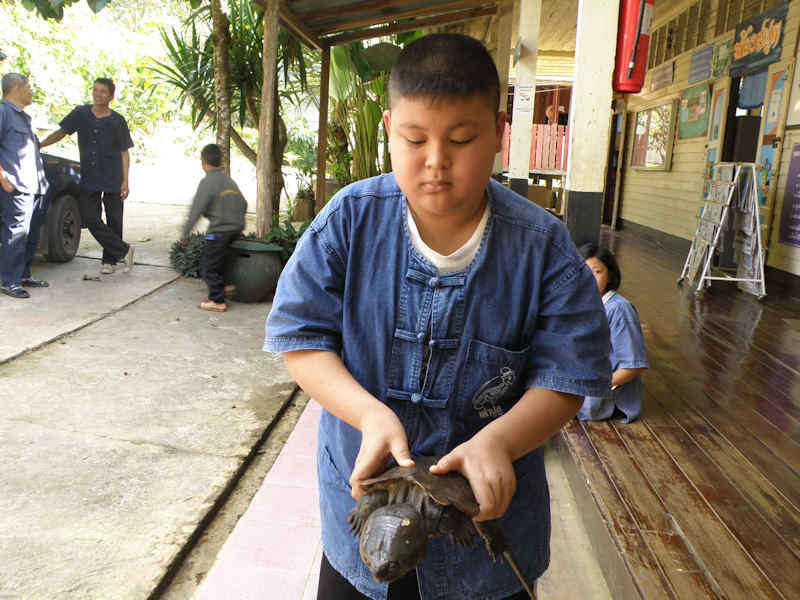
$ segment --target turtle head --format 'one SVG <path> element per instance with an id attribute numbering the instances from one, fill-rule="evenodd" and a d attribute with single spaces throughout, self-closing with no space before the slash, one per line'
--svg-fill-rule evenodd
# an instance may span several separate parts
<path id="1" fill-rule="evenodd" d="M 362 559 L 379 583 L 388 583 L 401 577 L 416 566 L 425 554 L 427 542 L 427 531 L 420 513 L 409 504 L 402 503 L 384 506 L 375 510 L 367 519 L 361 532 L 359 548 Z"/>

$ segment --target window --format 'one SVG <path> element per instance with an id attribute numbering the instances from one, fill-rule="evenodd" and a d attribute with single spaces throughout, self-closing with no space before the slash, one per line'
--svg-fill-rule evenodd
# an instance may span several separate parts
<path id="1" fill-rule="evenodd" d="M 647 69 L 651 69 L 683 53 L 691 50 L 706 43 L 708 36 L 709 22 L 711 18 L 711 0 L 703 0 L 694 3 L 674 19 L 651 32 Z M 722 24 L 717 23 L 717 27 L 724 27 L 727 8 L 726 0 L 719 0 L 724 6 L 718 16 L 722 14 Z M 760 3 L 765 0 L 756 0 Z"/>
<path id="2" fill-rule="evenodd" d="M 717 17 L 715 31 L 715 35 L 720 35 L 735 28 L 740 23 L 761 13 L 776 7 L 786 0 L 719 0 L 717 11 Z"/>
<path id="3" fill-rule="evenodd" d="M 631 153 L 630 163 L 632 167 L 640 169 L 661 170 L 669 170 L 670 166 L 674 133 L 674 119 L 676 104 L 674 100 L 667 103 L 636 113 L 634 137 Z"/>

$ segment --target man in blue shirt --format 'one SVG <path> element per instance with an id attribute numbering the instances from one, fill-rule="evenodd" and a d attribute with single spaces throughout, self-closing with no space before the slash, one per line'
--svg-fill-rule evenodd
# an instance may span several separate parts
<path id="1" fill-rule="evenodd" d="M 597 286 L 561 221 L 490 178 L 495 155 L 501 148 L 506 115 L 499 111 L 500 83 L 492 59 L 478 40 L 450 33 L 421 37 L 403 50 L 392 68 L 389 86 L 390 109 L 383 117 L 392 147 L 392 173 L 361 181 L 342 189 L 313 221 L 284 268 L 266 324 L 265 350 L 282 353 L 291 376 L 322 406 L 317 457 L 323 550 L 318 597 L 328 600 L 374 599 L 503 600 L 527 598 L 521 584 L 507 563 L 492 563 L 484 547 L 462 548 L 441 537 L 429 541 L 427 554 L 416 569 L 388 586 L 376 581 L 359 556 L 358 540 L 348 532 L 347 514 L 363 491 L 360 483 L 384 469 L 390 459 L 409 467 L 415 454 L 441 457 L 431 471 L 439 475 L 456 469 L 468 479 L 481 509 L 475 521 L 500 519 L 524 579 L 532 583 L 546 570 L 549 560 L 550 508 L 542 445 L 577 413 L 584 395 L 599 395 L 610 387 L 609 332 Z"/>
<path id="2" fill-rule="evenodd" d="M 60 123 L 60 128 L 41 141 L 43 147 L 52 144 L 77 131 L 81 165 L 81 185 L 84 191 L 81 201 L 81 214 L 88 229 L 103 248 L 101 273 L 108 274 L 113 273 L 117 262 L 124 261 L 128 272 L 133 266 L 134 248 L 123 240 L 123 204 L 128 195 L 129 148 L 133 146 L 126 120 L 109 106 L 114 96 L 115 86 L 112 80 L 107 78 L 98 78 L 94 83 L 92 91 L 93 103 L 76 107 Z M 101 221 L 101 204 L 105 211 L 106 222 Z"/>
<path id="3" fill-rule="evenodd" d="M 23 109 L 32 103 L 32 90 L 26 76 L 16 73 L 8 73 L 2 77 L 2 89 L 3 99 L 0 103 L 0 240 L 2 244 L 0 251 L 0 273 L 2 280 L 1 292 L 14 298 L 28 298 L 30 294 L 24 287 L 48 287 L 48 282 L 31 278 L 31 265 L 39 239 L 39 233 L 46 211 L 44 196 L 48 188 L 37 138 L 32 129 L 31 118 Z"/>

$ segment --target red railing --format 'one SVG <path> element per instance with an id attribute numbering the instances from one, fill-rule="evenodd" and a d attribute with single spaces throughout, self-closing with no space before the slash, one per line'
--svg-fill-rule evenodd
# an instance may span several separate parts
<path id="1" fill-rule="evenodd" d="M 530 161 L 530 171 L 566 171 L 569 139 L 569 130 L 568 126 L 539 124 L 532 125 Z M 507 171 L 509 164 L 510 132 L 510 126 L 506 124 L 503 140 L 503 168 Z"/>

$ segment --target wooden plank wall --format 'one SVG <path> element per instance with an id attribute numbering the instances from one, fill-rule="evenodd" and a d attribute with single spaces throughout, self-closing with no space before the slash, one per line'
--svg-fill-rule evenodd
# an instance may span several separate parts
<path id="1" fill-rule="evenodd" d="M 642 171 L 629 168 L 634 127 L 630 126 L 627 134 L 620 217 L 624 219 L 689 240 L 695 234 L 697 213 L 701 207 L 707 136 L 682 140 L 675 136 L 671 171 Z M 767 265 L 800 275 L 800 249 L 778 243 L 777 228 L 781 210 L 791 146 L 800 141 L 800 129 L 787 132 L 777 184 Z M 683 90 L 701 82 L 688 83 L 691 54 L 696 48 L 683 53 L 675 59 L 674 84 L 653 93 L 642 92 L 628 97 L 629 122 L 634 123 L 636 111 L 660 104 L 671 99 L 679 99 Z M 781 61 L 770 66 L 770 73 L 792 69 L 800 24 L 800 0 L 790 0 Z M 654 30 L 692 4 L 696 0 L 684 0 L 668 7 L 668 13 L 657 14 L 653 26 Z M 732 39 L 733 32 L 714 38 L 717 2 L 712 2 L 712 13 L 708 21 L 708 44 Z M 715 84 L 730 86 L 728 77 L 715 80 L 707 80 L 712 90 Z"/>
<path id="2" fill-rule="evenodd" d="M 780 219 L 783 206 L 786 184 L 786 177 L 788 173 L 792 149 L 794 145 L 800 143 L 800 129 L 786 130 L 780 165 L 780 170 L 777 182 L 777 192 L 775 202 L 775 210 L 772 229 L 770 250 L 767 257 L 767 264 L 771 266 L 800 275 L 800 248 L 778 242 Z M 800 81 L 795 80 L 792 87 L 798 87 Z"/>

